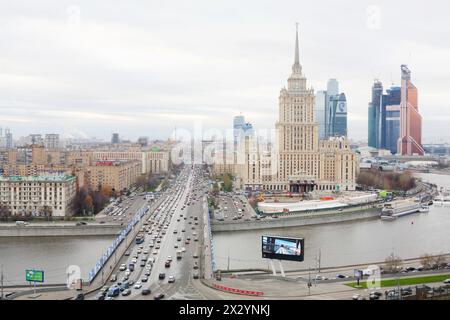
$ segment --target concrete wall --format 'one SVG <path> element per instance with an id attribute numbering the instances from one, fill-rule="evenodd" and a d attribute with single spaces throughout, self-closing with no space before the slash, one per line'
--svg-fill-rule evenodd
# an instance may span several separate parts
<path id="1" fill-rule="evenodd" d="M 95 225 L 75 226 L 75 222 L 74 225 L 47 225 L 43 226 L 35 225 L 20 226 L 10 225 L 8 226 L 4 225 L 0 225 L 0 237 L 30 237 L 53 236 L 91 236 L 108 235 L 115 236 L 124 228 L 119 225 Z"/>
<path id="2" fill-rule="evenodd" d="M 371 208 L 363 211 L 345 211 L 336 213 L 312 213 L 304 215 L 296 215 L 289 217 L 274 219 L 268 218 L 257 221 L 257 220 L 246 222 L 236 221 L 224 223 L 213 223 L 211 226 L 213 232 L 238 231 L 249 230 L 263 229 L 278 228 L 291 227 L 311 225 L 333 223 L 356 220 L 375 218 L 379 217 L 381 209 L 375 208 Z"/>

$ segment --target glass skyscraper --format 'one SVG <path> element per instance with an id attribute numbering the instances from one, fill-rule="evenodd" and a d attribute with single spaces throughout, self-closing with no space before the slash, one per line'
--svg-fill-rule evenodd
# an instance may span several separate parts
<path id="1" fill-rule="evenodd" d="M 319 139 L 326 139 L 330 137 L 334 137 L 347 136 L 347 104 L 346 97 L 344 93 L 339 94 L 339 85 L 337 79 L 330 79 L 327 84 L 327 91 L 318 91 L 316 94 L 315 110 L 316 116 L 316 121 L 319 125 Z"/>
<path id="2" fill-rule="evenodd" d="M 394 86 L 387 90 L 386 89 L 386 94 L 383 94 L 383 86 L 381 82 L 376 79 L 372 88 L 372 99 L 369 104 L 368 115 L 368 145 L 373 148 L 390 150 L 392 154 L 397 154 L 397 142 L 400 132 L 400 112 L 401 88 Z"/>

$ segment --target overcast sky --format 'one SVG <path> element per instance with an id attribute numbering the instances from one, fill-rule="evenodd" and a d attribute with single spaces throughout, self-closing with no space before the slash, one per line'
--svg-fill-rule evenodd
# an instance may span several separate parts
<path id="1" fill-rule="evenodd" d="M 300 60 L 309 85 L 316 90 L 325 89 L 328 78 L 338 78 L 341 90 L 347 95 L 349 114 L 349 137 L 358 140 L 367 140 L 367 106 L 373 81 L 377 77 L 387 86 L 400 83 L 400 64 L 408 64 L 412 72 L 412 80 L 419 89 L 419 106 L 423 119 L 423 141 L 450 141 L 450 22 L 448 18 L 450 4 L 449 0 L 417 1 L 332 1 L 267 1 L 263 0 L 247 1 L 162 1 L 96 1 L 0 0 L 0 127 L 10 127 L 16 137 L 32 133 L 60 133 L 66 136 L 110 138 L 112 132 L 119 132 L 122 137 L 133 139 L 142 136 L 166 139 L 175 127 L 190 129 L 196 120 L 208 128 L 229 129 L 232 125 L 232 118 L 241 112 L 258 129 L 272 129 L 278 115 L 278 96 L 290 73 L 294 57 L 295 21 L 300 22 Z"/>

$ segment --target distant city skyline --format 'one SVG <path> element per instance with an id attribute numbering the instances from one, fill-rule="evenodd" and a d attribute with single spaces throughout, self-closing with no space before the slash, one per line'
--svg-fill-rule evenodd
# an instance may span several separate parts
<path id="1" fill-rule="evenodd" d="M 0 47 L 2 51 L 0 78 L 0 127 L 10 128 L 15 138 L 33 133 L 59 133 L 62 139 L 69 137 L 97 137 L 108 142 L 115 131 L 124 139 L 137 140 L 141 135 L 156 139 L 168 139 L 175 127 L 191 129 L 197 120 L 206 128 L 228 129 L 234 116 L 242 112 L 255 130 L 271 128 L 277 116 L 278 101 L 275 96 L 283 86 L 292 56 L 292 27 L 299 20 L 300 57 L 306 67 L 304 71 L 316 93 L 330 77 L 339 79 L 341 91 L 346 93 L 348 112 L 348 133 L 350 140 L 367 140 L 367 104 L 374 79 L 379 79 L 387 86 L 400 85 L 399 66 L 406 63 L 414 72 L 414 82 L 420 90 L 420 111 L 423 118 L 423 143 L 450 141 L 447 124 L 450 120 L 450 94 L 447 89 L 450 78 L 450 43 L 441 40 L 450 38 L 450 26 L 447 21 L 450 3 L 438 0 L 431 6 L 419 3 L 378 1 L 379 14 L 367 11 L 373 3 L 368 1 L 350 2 L 318 1 L 313 4 L 288 1 L 282 5 L 271 2 L 237 2 L 215 3 L 200 1 L 193 4 L 181 3 L 175 7 L 153 2 L 139 4 L 139 10 L 126 4 L 111 5 L 105 1 L 80 1 L 75 5 L 69 2 L 42 1 L 38 4 L 30 1 L 16 1 L 5 6 L 1 12 Z M 433 17 L 432 21 L 423 15 L 424 8 Z"/>

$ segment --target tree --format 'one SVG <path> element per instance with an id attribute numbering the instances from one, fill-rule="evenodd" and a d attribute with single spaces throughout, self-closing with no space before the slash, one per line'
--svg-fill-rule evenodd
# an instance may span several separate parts
<path id="1" fill-rule="evenodd" d="M 403 262 L 401 258 L 397 256 L 394 255 L 394 252 L 385 259 L 385 263 L 386 271 L 393 273 L 396 273 L 400 271 L 403 264 Z"/>
<path id="2" fill-rule="evenodd" d="M 42 210 L 44 215 L 48 221 L 51 220 L 53 211 L 53 208 L 51 206 L 45 205 Z"/>
<path id="3" fill-rule="evenodd" d="M 420 260 L 421 264 L 424 268 L 425 269 L 432 269 L 434 260 L 433 256 L 429 254 L 425 254 L 420 257 Z"/>
<path id="4" fill-rule="evenodd" d="M 136 183 L 137 186 L 144 189 L 145 190 L 148 186 L 148 176 L 144 175 L 142 175 L 137 178 Z"/>
<path id="5" fill-rule="evenodd" d="M 442 254 L 438 254 L 440 255 L 435 256 L 433 260 L 433 268 L 439 269 L 446 266 L 446 257 Z"/>
<path id="6" fill-rule="evenodd" d="M 93 200 L 92 196 L 88 194 L 85 198 L 84 203 L 85 201 L 85 208 L 86 206 L 89 210 L 93 210 L 94 206 L 93 208 Z"/>
<path id="7" fill-rule="evenodd" d="M 108 198 L 112 196 L 113 193 L 111 187 L 109 186 L 103 186 L 101 189 L 101 195 L 105 196 L 103 197 L 108 197 Z"/>
<path id="8" fill-rule="evenodd" d="M 232 183 L 231 176 L 228 174 L 224 174 L 223 179 L 223 189 L 227 192 L 231 192 L 232 190 Z"/>
<path id="9" fill-rule="evenodd" d="M 2 204 L 0 204 L 0 218 L 5 221 L 9 220 L 8 219 L 11 215 L 10 209 L 6 205 Z"/>

